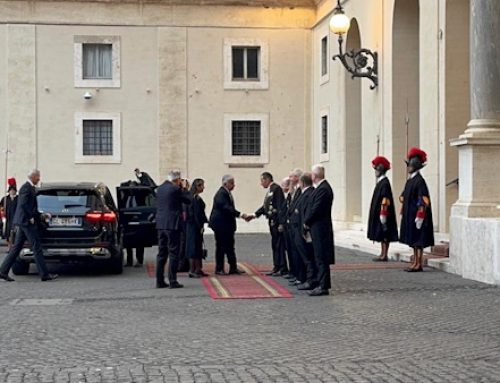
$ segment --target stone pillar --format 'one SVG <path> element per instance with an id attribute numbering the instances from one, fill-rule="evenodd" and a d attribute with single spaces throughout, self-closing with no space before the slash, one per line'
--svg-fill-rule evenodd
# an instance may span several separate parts
<path id="1" fill-rule="evenodd" d="M 168 171 L 172 169 L 178 169 L 182 171 L 183 176 L 187 176 L 187 63 L 187 28 L 175 27 L 158 27 L 159 97 L 158 113 L 159 135 L 159 167 L 160 179 L 164 179 Z"/>
<path id="2" fill-rule="evenodd" d="M 24 180 L 28 171 L 32 168 L 37 166 L 37 134 L 36 129 L 37 125 L 36 106 L 36 27 L 32 25 L 16 25 L 7 25 L 7 90 L 6 94 L 7 100 L 7 140 L 9 152 L 7 171 L 6 177 L 15 176 L 19 183 Z"/>
<path id="3" fill-rule="evenodd" d="M 459 138 L 452 140 L 451 145 L 459 149 L 459 198 L 452 208 L 450 222 L 450 253 L 451 263 L 456 272 L 468 278 L 489 283 L 500 283 L 500 187 L 496 173 L 500 159 L 500 86 L 500 46 L 498 38 L 500 34 L 500 0 L 471 0 L 470 51 L 471 79 L 471 119 L 466 130 Z"/>

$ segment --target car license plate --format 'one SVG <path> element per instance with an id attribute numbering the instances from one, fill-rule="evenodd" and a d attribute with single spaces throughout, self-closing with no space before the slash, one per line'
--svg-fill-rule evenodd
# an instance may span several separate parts
<path id="1" fill-rule="evenodd" d="M 77 217 L 52 217 L 49 224 L 52 227 L 70 227 L 81 226 L 82 220 L 81 222 L 81 218 Z"/>

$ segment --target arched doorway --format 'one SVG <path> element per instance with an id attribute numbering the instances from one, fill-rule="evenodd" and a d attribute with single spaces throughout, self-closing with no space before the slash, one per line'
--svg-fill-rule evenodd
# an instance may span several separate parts
<path id="1" fill-rule="evenodd" d="M 346 142 L 346 220 L 350 222 L 361 222 L 362 212 L 362 112 L 361 79 L 352 79 L 350 74 L 346 71 L 345 82 Z M 357 50 L 361 49 L 361 41 L 359 27 L 356 19 L 351 19 L 351 25 L 346 40 L 346 51 Z"/>
<path id="2" fill-rule="evenodd" d="M 396 195 L 403 189 L 406 178 L 406 170 L 402 163 L 405 158 L 408 148 L 414 146 L 419 146 L 419 26 L 419 0 L 395 0 L 393 17 L 392 46 L 393 53 L 392 62 L 392 138 L 393 186 Z"/>

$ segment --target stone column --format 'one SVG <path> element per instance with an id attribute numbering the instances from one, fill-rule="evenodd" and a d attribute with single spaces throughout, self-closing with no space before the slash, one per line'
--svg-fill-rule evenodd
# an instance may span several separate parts
<path id="1" fill-rule="evenodd" d="M 159 132 L 159 168 L 160 178 L 164 179 L 168 171 L 172 169 L 179 169 L 185 177 L 187 173 L 187 77 L 187 29 L 180 27 L 158 27 L 159 93 L 158 118 Z"/>
<path id="2" fill-rule="evenodd" d="M 496 174 L 500 161 L 500 62 L 500 0 L 471 0 L 470 51 L 471 79 L 471 119 L 466 130 L 459 138 L 452 140 L 451 145 L 459 149 L 459 198 L 452 208 L 450 223 L 450 251 L 451 263 L 457 272 L 465 277 L 489 283 L 500 283 L 500 185 Z"/>

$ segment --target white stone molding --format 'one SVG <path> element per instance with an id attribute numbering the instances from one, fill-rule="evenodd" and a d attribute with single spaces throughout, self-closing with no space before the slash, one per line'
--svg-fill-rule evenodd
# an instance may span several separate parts
<path id="1" fill-rule="evenodd" d="M 319 61 L 318 69 L 320 86 L 325 84 L 329 82 L 330 78 L 330 35 L 327 27 L 320 35 L 319 42 L 319 48 L 318 50 L 319 54 L 318 63 Z M 327 42 L 326 47 L 327 47 L 326 52 L 326 72 L 323 76 L 322 71 L 322 41 L 325 37 Z"/>
<path id="2" fill-rule="evenodd" d="M 224 116 L 224 163 L 230 165 L 261 165 L 269 163 L 269 114 L 265 113 L 253 113 L 241 114 L 226 113 Z M 232 156 L 232 121 L 261 121 L 261 149 L 260 156 Z"/>
<path id="3" fill-rule="evenodd" d="M 117 112 L 77 112 L 74 117 L 75 135 L 75 164 L 117 164 L 121 163 L 121 113 Z M 112 120 L 113 148 L 113 155 L 103 155 L 99 156 L 95 155 L 83 155 L 83 120 Z"/>
<path id="4" fill-rule="evenodd" d="M 319 141 L 319 155 L 321 163 L 330 161 L 330 155 L 329 155 L 331 147 L 330 142 L 331 134 L 330 123 L 330 114 L 329 107 L 325 107 L 319 110 L 319 124 L 318 122 L 319 131 L 318 135 Z M 322 119 L 325 115 L 327 118 L 327 152 L 322 154 Z"/>
<path id="5" fill-rule="evenodd" d="M 267 41 L 261 39 L 243 38 L 226 38 L 224 41 L 223 55 L 224 69 L 224 89 L 251 90 L 264 90 L 269 88 L 269 45 Z M 260 47 L 259 64 L 259 80 L 245 80 L 241 81 L 232 79 L 232 47 Z"/>
<path id="6" fill-rule="evenodd" d="M 120 88 L 121 84 L 120 63 L 120 36 L 93 36 L 91 35 L 85 36 L 78 35 L 74 37 L 74 86 L 77 88 Z M 83 44 L 87 44 L 112 44 L 112 79 L 83 79 Z"/>

